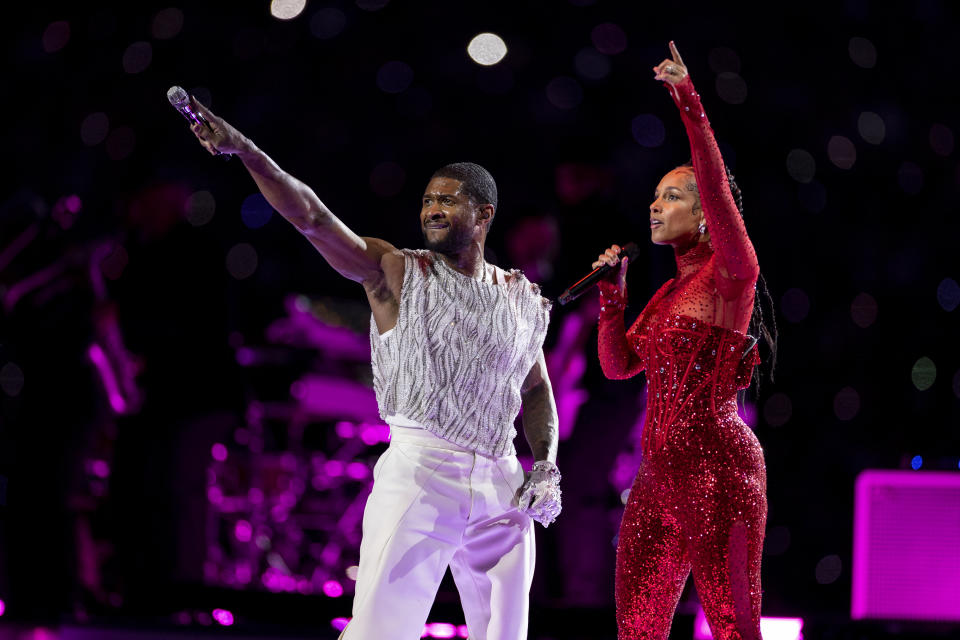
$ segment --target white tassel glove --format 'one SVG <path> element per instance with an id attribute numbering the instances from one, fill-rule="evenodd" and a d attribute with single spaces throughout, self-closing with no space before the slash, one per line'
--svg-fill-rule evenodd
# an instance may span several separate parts
<path id="1" fill-rule="evenodd" d="M 557 465 L 544 459 L 535 463 L 518 492 L 519 509 L 547 528 L 557 517 L 562 510 L 560 485 L 561 475 Z"/>

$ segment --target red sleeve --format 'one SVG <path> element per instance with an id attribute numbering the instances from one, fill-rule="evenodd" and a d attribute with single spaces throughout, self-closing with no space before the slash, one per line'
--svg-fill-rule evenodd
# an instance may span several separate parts
<path id="1" fill-rule="evenodd" d="M 759 275 L 759 267 L 755 251 L 730 190 L 722 157 L 699 97 L 688 74 L 676 87 L 667 86 L 678 107 L 690 141 L 691 153 L 698 190 L 713 248 L 719 260 L 717 278 L 723 296 L 728 299 L 742 292 L 745 286 L 753 287 Z"/>
<path id="2" fill-rule="evenodd" d="M 601 309 L 598 326 L 598 353 L 600 364 L 605 376 L 610 379 L 624 379 L 632 377 L 643 370 L 643 364 L 636 351 L 628 340 L 625 329 L 624 318 L 625 300 L 618 299 L 615 295 L 615 288 L 604 282 L 600 282 Z"/>

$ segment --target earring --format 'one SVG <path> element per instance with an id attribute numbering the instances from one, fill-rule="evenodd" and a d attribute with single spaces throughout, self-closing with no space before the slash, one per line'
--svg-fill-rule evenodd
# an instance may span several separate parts
<path id="1" fill-rule="evenodd" d="M 698 230 L 701 235 L 705 234 L 707 231 L 707 227 L 705 223 L 701 223 L 698 227 Z"/>

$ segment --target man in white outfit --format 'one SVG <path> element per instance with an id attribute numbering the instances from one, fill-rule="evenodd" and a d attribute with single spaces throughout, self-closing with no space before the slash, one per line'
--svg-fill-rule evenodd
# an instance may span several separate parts
<path id="1" fill-rule="evenodd" d="M 470 162 L 447 165 L 433 175 L 423 196 L 420 220 L 427 251 L 399 250 L 384 240 L 358 236 L 332 214 L 311 189 L 283 170 L 241 133 L 191 98 L 192 105 L 210 124 L 195 124 L 191 129 L 211 154 L 237 154 L 271 205 L 293 224 L 340 274 L 363 285 L 372 310 L 371 336 L 374 382 L 381 415 L 391 428 L 391 444 L 374 468 L 374 486 L 365 509 L 353 617 L 341 637 L 347 640 L 413 640 L 420 637 L 439 585 L 448 565 L 457 584 L 471 640 L 521 640 L 527 637 L 528 602 L 535 557 L 532 519 L 548 526 L 560 512 L 560 473 L 556 466 L 557 413 L 542 351 L 549 318 L 549 304 L 519 271 L 505 271 L 484 261 L 484 243 L 497 206 L 496 186 L 488 171 Z M 515 457 L 513 422 L 523 403 L 523 430 L 537 461 L 526 475 Z"/>

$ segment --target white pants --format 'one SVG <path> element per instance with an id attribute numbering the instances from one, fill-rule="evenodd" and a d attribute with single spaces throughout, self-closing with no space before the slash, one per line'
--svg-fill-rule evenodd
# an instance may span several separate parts
<path id="1" fill-rule="evenodd" d="M 449 565 L 458 589 L 471 640 L 521 640 L 527 638 L 528 598 L 535 560 L 535 546 L 532 520 L 517 509 L 515 494 L 523 481 L 523 470 L 515 456 L 493 458 L 458 446 L 421 429 L 391 426 L 391 443 L 374 468 L 374 485 L 365 507 L 359 567 L 351 621 L 341 636 L 344 640 L 419 640 L 441 581 Z"/>

